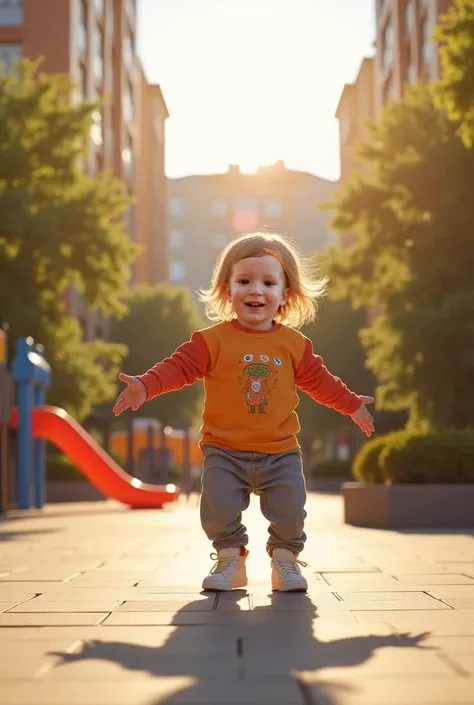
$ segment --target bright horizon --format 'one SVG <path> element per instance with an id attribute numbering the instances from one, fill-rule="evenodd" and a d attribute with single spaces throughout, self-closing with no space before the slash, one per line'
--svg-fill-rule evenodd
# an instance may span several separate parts
<path id="1" fill-rule="evenodd" d="M 355 80 L 363 56 L 372 56 L 375 33 L 375 0 L 265 0 L 138 0 L 138 52 L 149 82 L 160 84 L 170 114 L 166 130 L 166 172 L 169 177 L 226 172 L 230 163 L 240 164 L 247 172 L 282 159 L 288 168 L 310 172 L 331 180 L 339 179 L 339 146 L 338 123 L 334 115 L 344 84 Z"/>

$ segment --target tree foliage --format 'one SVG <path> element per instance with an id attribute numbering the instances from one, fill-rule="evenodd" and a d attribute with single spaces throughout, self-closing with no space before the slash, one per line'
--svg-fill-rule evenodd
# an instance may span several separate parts
<path id="1" fill-rule="evenodd" d="M 83 342 L 78 322 L 68 315 L 65 299 L 69 286 L 74 285 L 87 305 L 105 315 L 123 313 L 126 309 L 121 301 L 129 275 L 129 267 L 137 251 L 124 232 L 123 215 L 130 202 L 123 184 L 106 171 L 91 179 L 82 167 L 88 135 L 98 109 L 98 105 L 88 102 L 71 104 L 73 86 L 68 76 L 38 75 L 38 63 L 21 62 L 16 74 L 0 76 L 0 240 L 0 318 L 10 324 L 10 342 L 19 336 L 31 335 L 45 346 L 47 359 L 53 366 L 53 388 L 49 398 L 80 417 L 86 416 L 91 407 L 113 396 L 117 366 L 125 350 L 119 346 L 101 341 Z"/>
<path id="2" fill-rule="evenodd" d="M 446 108 L 449 118 L 459 124 L 459 134 L 468 148 L 474 144 L 474 0 L 456 0 L 447 13 L 441 16 L 438 26 L 435 31 L 434 36 L 440 43 L 441 79 L 438 84 L 436 94 L 438 105 Z"/>
<path id="3" fill-rule="evenodd" d="M 112 339 L 127 346 L 128 354 L 121 369 L 127 374 L 135 375 L 141 374 L 166 357 L 172 354 L 179 345 L 187 341 L 195 330 L 206 325 L 188 289 L 167 284 L 161 284 L 154 287 L 143 285 L 134 286 L 126 300 L 129 310 L 127 316 L 114 322 L 111 335 Z M 136 415 L 144 417 L 154 417 L 166 425 L 178 426 L 199 421 L 202 408 L 203 396 L 202 383 L 198 382 L 179 391 L 160 396 L 143 405 Z"/>
<path id="4" fill-rule="evenodd" d="M 303 333 L 312 340 L 314 352 L 322 357 L 327 368 L 334 374 L 342 379 L 351 390 L 359 394 L 373 395 L 375 383 L 373 375 L 365 366 L 365 353 L 359 338 L 359 332 L 366 324 L 366 315 L 364 310 L 354 311 L 348 300 L 334 301 L 328 298 L 321 306 L 316 320 L 302 329 Z M 302 428 L 298 438 L 308 460 L 315 440 L 322 441 L 328 433 L 337 432 L 346 420 L 340 413 L 316 403 L 307 394 L 300 394 L 300 402 L 298 412 Z M 350 431 L 352 421 L 347 424 Z"/>
<path id="5" fill-rule="evenodd" d="M 377 304 L 381 313 L 373 325 L 364 331 L 363 342 L 368 351 L 368 364 L 378 379 L 377 398 L 379 406 L 386 409 L 410 408 L 410 426 L 431 428 L 468 427 L 474 423 L 474 291 L 473 283 L 474 251 L 472 244 L 474 213 L 472 186 L 474 179 L 474 151 L 466 149 L 456 133 L 456 126 L 435 106 L 434 90 L 429 84 L 407 88 L 404 100 L 387 105 L 380 124 L 371 127 L 371 137 L 360 152 L 371 177 L 358 177 L 336 197 L 333 227 L 340 232 L 351 232 L 355 237 L 353 244 L 345 249 L 331 248 L 329 255 L 329 270 L 338 297 L 349 297 L 357 306 Z"/>

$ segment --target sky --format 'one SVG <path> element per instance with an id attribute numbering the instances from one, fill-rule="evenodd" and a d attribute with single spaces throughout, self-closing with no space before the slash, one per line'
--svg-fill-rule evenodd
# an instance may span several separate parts
<path id="1" fill-rule="evenodd" d="M 288 168 L 306 171 L 331 180 L 339 179 L 339 152 L 338 123 L 334 115 L 344 84 L 355 80 L 363 56 L 372 56 L 375 33 L 375 0 L 138 0 L 138 26 L 137 49 L 149 83 L 160 83 L 170 115 L 166 127 L 166 172 L 169 177 L 226 172 L 229 164 L 239 164 L 249 174 L 259 166 L 283 160 Z"/>

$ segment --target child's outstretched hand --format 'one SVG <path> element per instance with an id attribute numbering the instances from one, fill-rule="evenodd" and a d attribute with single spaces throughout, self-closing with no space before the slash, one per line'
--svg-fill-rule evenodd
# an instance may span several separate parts
<path id="1" fill-rule="evenodd" d="M 147 393 L 145 386 L 140 380 L 135 377 L 120 373 L 119 378 L 122 382 L 126 383 L 127 387 L 120 394 L 113 408 L 113 413 L 117 416 L 130 407 L 134 412 L 146 401 Z"/>
<path id="2" fill-rule="evenodd" d="M 369 438 L 374 432 L 374 425 L 373 418 L 367 409 L 366 410 L 365 404 L 372 403 L 374 402 L 374 398 L 369 396 L 359 396 L 363 403 L 351 416 L 353 420 L 366 435 Z"/>

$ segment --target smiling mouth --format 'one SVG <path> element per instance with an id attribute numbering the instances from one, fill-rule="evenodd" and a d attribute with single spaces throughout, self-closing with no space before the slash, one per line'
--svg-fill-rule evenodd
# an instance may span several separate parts
<path id="1" fill-rule="evenodd" d="M 264 304 L 263 303 L 253 302 L 249 302 L 245 304 L 247 305 L 246 306 L 250 308 L 259 308 L 264 306 Z"/>

